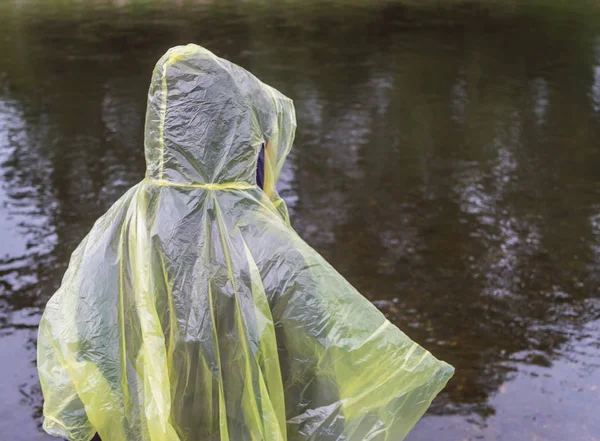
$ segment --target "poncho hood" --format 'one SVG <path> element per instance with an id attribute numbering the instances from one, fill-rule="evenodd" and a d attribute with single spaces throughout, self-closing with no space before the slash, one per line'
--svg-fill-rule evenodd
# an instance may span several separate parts
<path id="1" fill-rule="evenodd" d="M 262 145 L 267 145 L 265 163 L 265 193 L 272 195 L 283 163 L 291 148 L 296 125 L 293 101 L 261 81 L 244 69 L 215 55 L 206 49 L 193 44 L 172 48 L 159 60 L 153 72 L 148 98 L 146 121 L 145 152 L 147 167 L 147 177 L 161 185 L 197 185 L 235 183 L 255 184 L 257 158 Z"/>

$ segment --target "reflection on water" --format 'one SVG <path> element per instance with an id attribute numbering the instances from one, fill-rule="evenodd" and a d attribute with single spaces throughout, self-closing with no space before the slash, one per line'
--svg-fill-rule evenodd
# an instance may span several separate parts
<path id="1" fill-rule="evenodd" d="M 257 2 L 177 2 L 173 7 L 151 2 L 60 2 L 51 6 L 15 1 L 0 5 L 5 28 L 0 43 L 0 356 L 0 433 L 13 441 L 50 439 L 40 432 L 41 397 L 35 374 L 35 331 L 43 305 L 58 286 L 70 254 L 98 216 L 143 175 L 143 120 L 147 86 L 154 61 L 171 45 L 194 41 L 244 66 L 295 100 L 299 127 L 296 146 L 280 182 L 296 228 L 391 319 L 415 339 L 458 368 L 455 377 L 408 440 L 592 440 L 600 438 L 600 422 L 596 416 L 600 400 L 600 158 L 600 7 L 549 0 L 539 7 L 534 0 L 498 5 L 450 2 L 441 7 L 418 7 L 389 2 L 320 3 L 287 1 L 285 7 Z"/>

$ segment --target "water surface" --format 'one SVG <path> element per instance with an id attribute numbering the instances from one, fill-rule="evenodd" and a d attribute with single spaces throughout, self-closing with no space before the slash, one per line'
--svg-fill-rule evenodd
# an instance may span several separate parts
<path id="1" fill-rule="evenodd" d="M 584 1 L 426 2 L 419 5 L 394 2 L 288 1 L 281 3 L 235 1 L 154 3 L 146 1 L 48 2 L 6 1 L 0 5 L 0 383 L 0 434 L 10 441 L 50 441 L 40 428 L 42 399 L 35 370 L 36 329 L 43 306 L 57 288 L 70 255 L 98 216 L 144 175 L 143 126 L 147 89 L 153 64 L 170 45 L 196 42 L 243 66 L 295 100 L 298 119 L 297 141 L 280 183 L 296 230 L 390 318 L 420 344 L 456 367 L 456 375 L 409 437 L 408 441 L 552 441 L 600 439 L 600 146 L 600 7 Z"/>

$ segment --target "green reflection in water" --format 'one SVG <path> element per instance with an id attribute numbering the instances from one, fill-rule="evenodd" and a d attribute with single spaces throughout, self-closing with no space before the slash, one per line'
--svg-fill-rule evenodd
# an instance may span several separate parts
<path id="1" fill-rule="evenodd" d="M 142 128 L 147 86 L 153 64 L 168 46 L 194 41 L 246 67 L 296 101 L 299 124 L 297 142 L 280 184 L 298 231 L 410 336 L 456 366 L 456 377 L 409 440 L 590 440 L 600 438 L 599 399 L 600 169 L 600 6 L 591 2 L 536 1 L 474 2 L 353 2 L 172 2 L 7 2 L 0 5 L 3 31 L 0 40 L 0 244 L 0 359 L 14 361 L 0 366 L 0 432 L 13 440 L 49 439 L 38 431 L 41 400 L 34 369 L 35 330 L 42 306 L 58 285 L 71 251 L 110 204 L 144 175 Z"/>

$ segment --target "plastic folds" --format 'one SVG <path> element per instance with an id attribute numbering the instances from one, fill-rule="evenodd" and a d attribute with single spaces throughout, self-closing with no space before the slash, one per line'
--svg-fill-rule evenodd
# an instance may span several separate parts
<path id="1" fill-rule="evenodd" d="M 145 179 L 122 196 L 95 225 L 73 254 L 59 291 L 50 299 L 39 327 L 38 368 L 45 399 L 44 428 L 48 433 L 73 441 L 89 441 L 97 431 L 104 441 L 401 441 L 454 373 L 452 367 L 434 357 L 402 333 L 296 234 L 289 223 L 286 207 L 274 187 L 293 140 L 296 123 L 292 101 L 241 68 L 200 47 L 189 45 L 171 48 L 158 63 L 152 76 L 146 120 L 145 148 L 147 171 Z M 264 188 L 256 185 L 256 160 L 264 144 Z"/>

